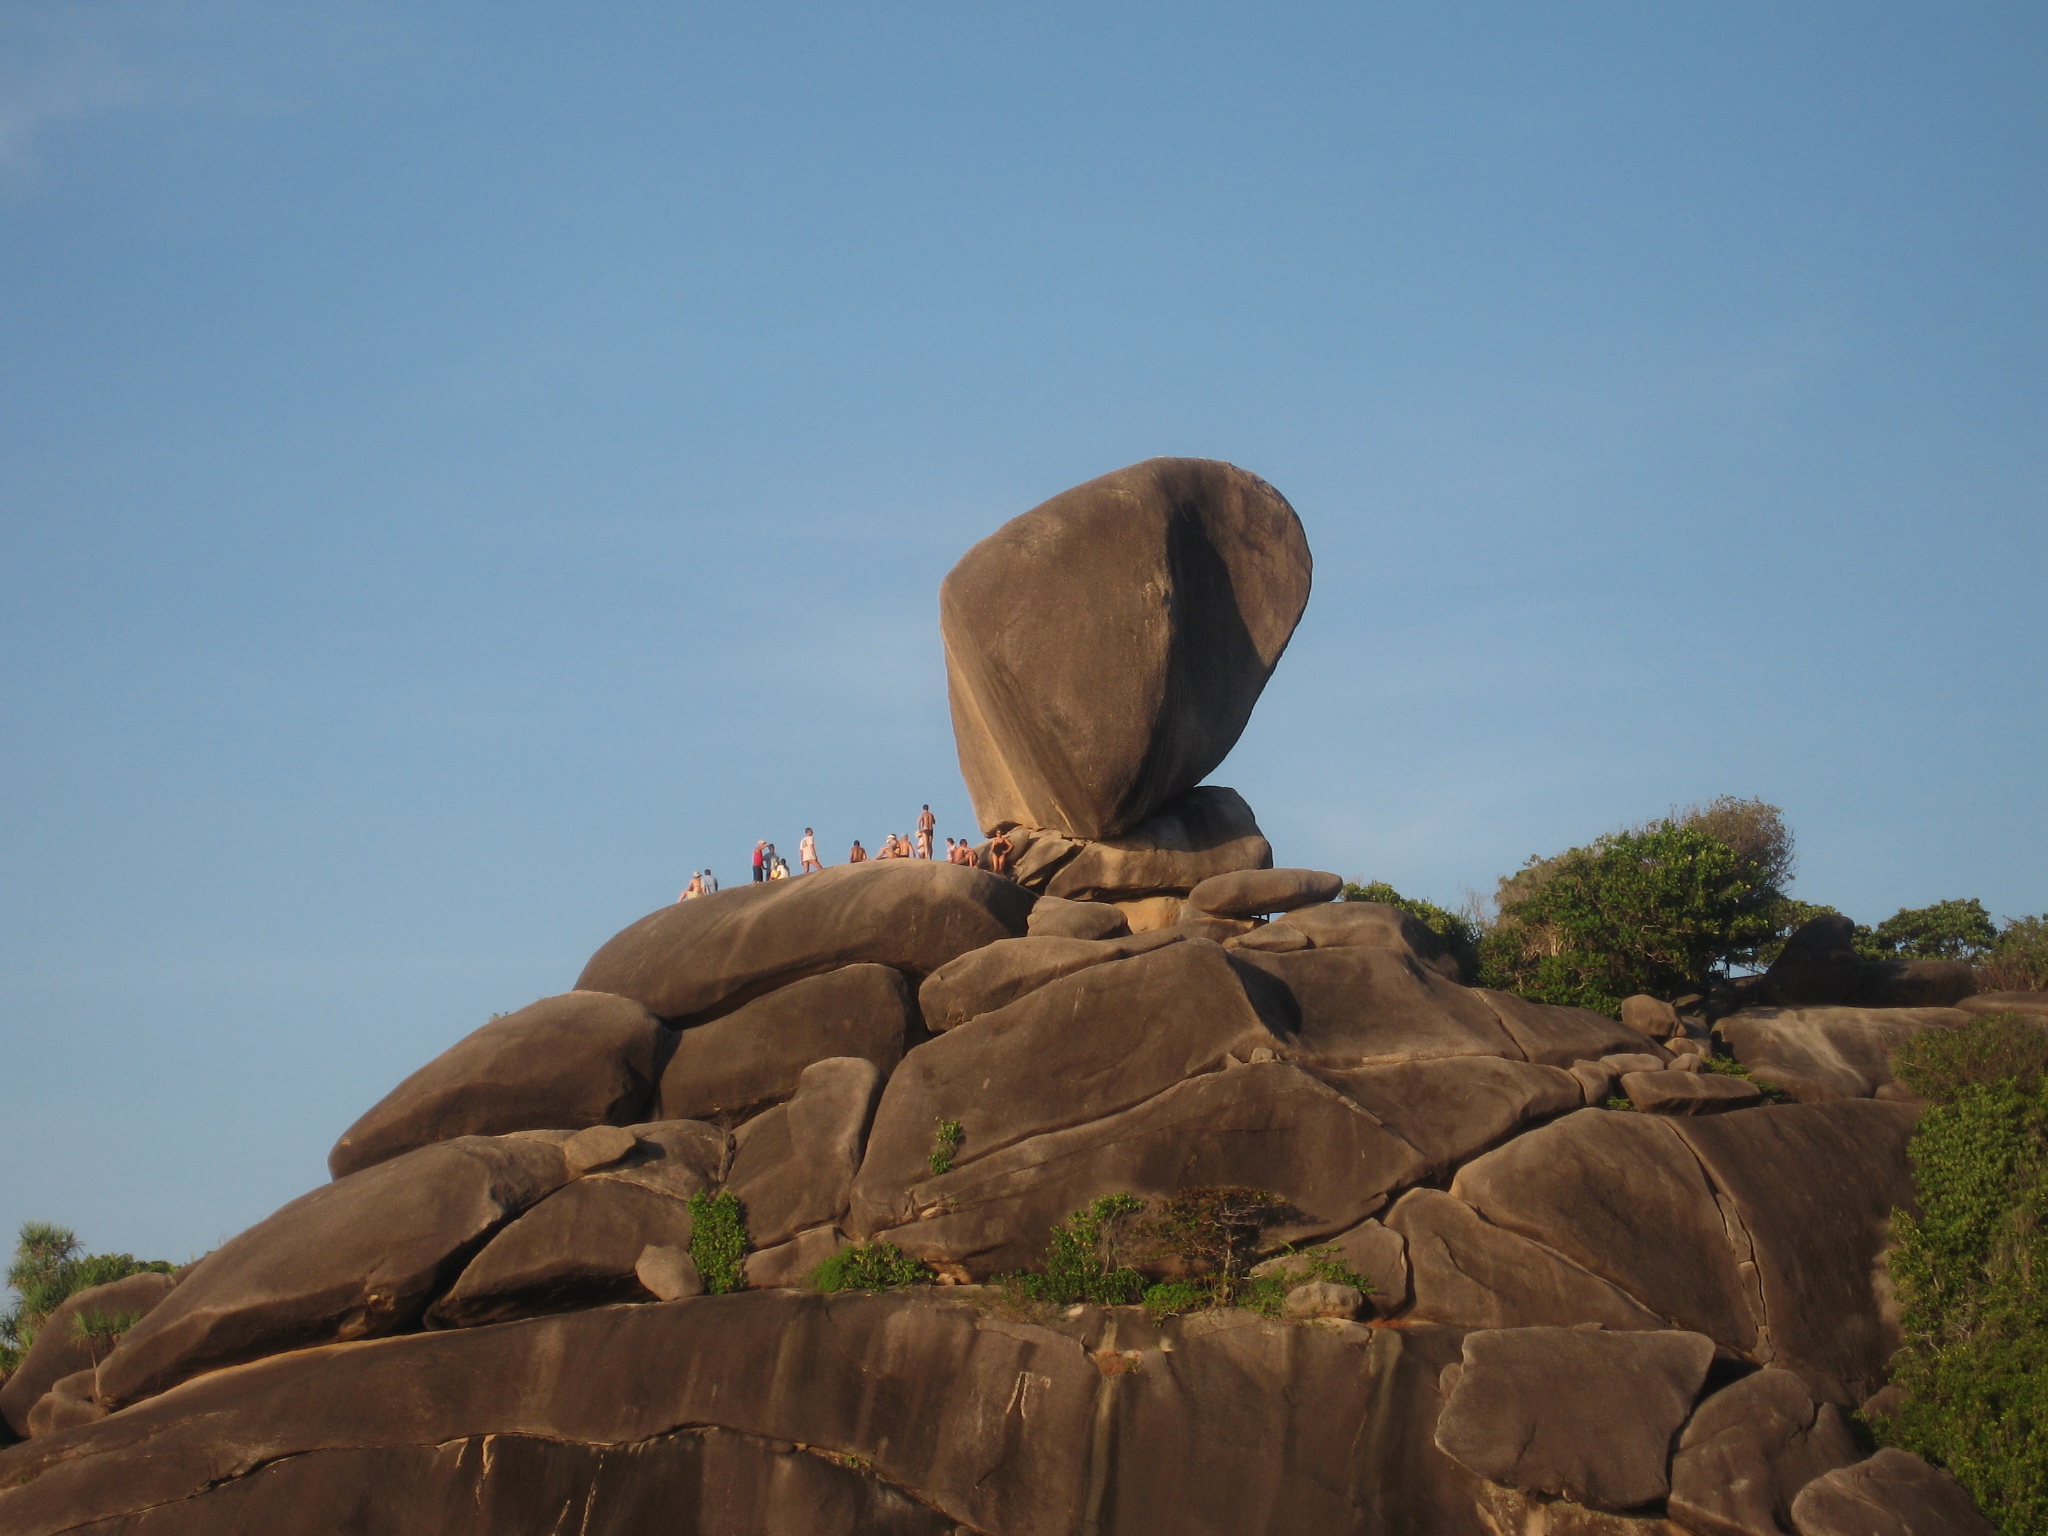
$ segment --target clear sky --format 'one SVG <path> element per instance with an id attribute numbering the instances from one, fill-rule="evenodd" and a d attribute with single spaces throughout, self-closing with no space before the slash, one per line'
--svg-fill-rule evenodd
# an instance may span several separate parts
<path id="1" fill-rule="evenodd" d="M 1798 894 L 1875 922 L 1900 906 L 1975 894 L 2001 916 L 2048 910 L 2043 140 L 2048 14 L 2039 4 L 589 5 L 60 1 L 0 7 L 0 1233 L 31 1216 L 74 1224 L 93 1247 L 184 1259 L 318 1182 L 334 1135 L 408 1071 L 488 1017 L 570 986 L 589 952 L 708 864 L 733 882 L 756 836 L 789 850 L 811 823 L 834 861 L 934 805 L 943 836 L 969 827 L 945 709 L 935 586 L 970 542 L 1065 486 L 1158 453 L 1228 458 L 1270 479 L 1299 509 L 1317 559 L 1308 616 L 1221 781 L 1246 793 L 1284 862 L 1379 878 L 1449 905 L 1537 855 L 1723 792 L 1780 804 L 1799 837 Z"/>

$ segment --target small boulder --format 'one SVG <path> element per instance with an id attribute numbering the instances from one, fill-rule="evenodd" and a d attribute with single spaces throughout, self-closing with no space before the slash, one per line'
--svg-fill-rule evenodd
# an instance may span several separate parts
<path id="1" fill-rule="evenodd" d="M 1764 1101 L 1761 1088 L 1738 1077 L 1728 1077 L 1695 1069 L 1691 1071 L 1632 1071 L 1622 1074 L 1622 1092 L 1628 1095 L 1628 1102 L 1646 1114 L 1719 1114 L 1725 1110 L 1749 1110 Z M 1698 1057 L 1688 1057 L 1688 1061 L 1698 1061 Z"/>
<path id="2" fill-rule="evenodd" d="M 1376 1220 L 1368 1219 L 1333 1237 L 1312 1245 L 1316 1253 L 1346 1265 L 1366 1282 L 1363 1292 L 1372 1309 L 1386 1316 L 1400 1312 L 1408 1302 L 1409 1280 L 1405 1238 Z M 1304 1282 L 1315 1277 L 1311 1253 L 1298 1250 L 1266 1260 L 1252 1267 L 1251 1275 L 1284 1274 L 1297 1277 Z"/>
<path id="3" fill-rule="evenodd" d="M 330 1172 L 338 1179 L 419 1147 L 464 1136 L 497 1135 L 533 1129 L 575 1129 L 598 1124 L 624 1124 L 645 1118 L 652 1103 L 658 1059 L 668 1033 L 638 1002 L 600 991 L 576 991 L 543 1000 L 483 1026 L 410 1075 L 345 1131 L 329 1155 Z"/>
<path id="4" fill-rule="evenodd" d="M 1319 1319 L 1354 1320 L 1365 1306 L 1365 1297 L 1358 1287 L 1327 1281 L 1312 1281 L 1295 1287 L 1286 1294 L 1282 1305 L 1283 1316 L 1298 1321 Z"/>
<path id="5" fill-rule="evenodd" d="M 1042 878 L 1045 893 L 1066 899 L 1112 901 L 1125 906 L 1133 900 L 1168 894 L 1181 897 L 1208 878 L 1236 871 L 1264 869 L 1272 864 L 1271 846 L 1260 830 L 1250 807 L 1235 790 L 1221 786 L 1206 786 L 1188 791 L 1130 832 L 1114 838 L 1072 844 L 1072 853 Z"/>
<path id="6" fill-rule="evenodd" d="M 1345 901 L 1302 907 L 1281 914 L 1272 925 L 1293 928 L 1305 934 L 1317 949 L 1361 947 L 1402 951 L 1453 981 L 1459 980 L 1457 965 L 1441 938 L 1422 921 L 1404 910 L 1384 903 Z"/>
<path id="7" fill-rule="evenodd" d="M 541 1200 L 569 1178 L 560 1150 L 544 1142 L 514 1138 L 460 1137 L 401 1154 L 304 1194 L 206 1256 L 117 1346 L 100 1368 L 101 1394 L 111 1405 L 131 1404 L 199 1373 L 306 1346 L 393 1334 L 417 1323 L 451 1268 L 507 1220 Z"/>
<path id="8" fill-rule="evenodd" d="M 1845 1000 L 1851 1006 L 1870 1008 L 1950 1008 L 1980 991 L 1976 970 L 1965 961 L 1936 958 L 1912 959 L 1866 962 L 1858 982 Z"/>
<path id="9" fill-rule="evenodd" d="M 1465 1336 L 1461 1363 L 1446 1370 L 1449 1391 L 1433 1438 L 1440 1449 L 1481 1478 L 1607 1510 L 1626 1510 L 1662 1499 L 1669 1489 L 1668 1460 L 1673 1436 L 1684 1422 L 1715 1354 L 1712 1340 L 1694 1333 L 1674 1331 L 1611 1333 L 1583 1329 L 1542 1327 L 1478 1331 Z"/>
<path id="10" fill-rule="evenodd" d="M 854 964 L 784 986 L 718 1019 L 681 1030 L 660 1079 L 660 1113 L 664 1119 L 742 1118 L 790 1097 L 801 1074 L 812 1062 L 833 1057 L 862 1057 L 886 1075 L 901 1059 L 910 1029 L 918 1022 L 915 986 L 900 972 L 884 964 Z"/>
<path id="11" fill-rule="evenodd" d="M 894 967 L 918 980 L 969 949 L 1023 933 L 1034 896 L 1013 882 L 979 869 L 929 860 L 891 859 L 843 865 L 797 878 L 732 887 L 708 897 L 662 907 L 615 935 L 591 958 L 577 987 L 631 997 L 663 1020 L 700 1023 L 733 1011 L 747 1001 L 808 977 L 851 965 L 871 963 Z"/>
<path id="12" fill-rule="evenodd" d="M 643 1288 L 660 1301 L 671 1301 L 703 1294 L 703 1282 L 694 1260 L 685 1247 L 650 1245 L 643 1249 L 634 1267 L 635 1277 Z"/>
<path id="13" fill-rule="evenodd" d="M 571 1176 L 576 1177 L 621 1160 L 633 1152 L 639 1144 L 632 1132 L 615 1126 L 604 1125 L 590 1127 L 576 1133 L 561 1145 L 562 1155 Z"/>
<path id="14" fill-rule="evenodd" d="M 1298 518 L 1276 490 L 1245 470 L 1218 461 L 1167 458 L 1144 461 L 1072 488 L 1005 524 L 966 553 L 941 584 L 940 607 L 956 746 L 978 820 L 985 829 L 1016 825 L 1053 828 L 1091 840 L 1121 836 L 1198 783 L 1229 753 L 1293 630 L 1309 595 L 1310 556 Z"/>
<path id="15" fill-rule="evenodd" d="M 1796 1536 L 1994 1536 L 1995 1528 L 1954 1478 L 1904 1450 L 1885 1448 L 1867 1460 L 1827 1472 L 1806 1485 L 1792 1502 L 1791 1519 Z"/>
<path id="16" fill-rule="evenodd" d="M 1094 901 L 1075 901 L 1043 895 L 1034 907 L 1027 923 L 1027 937 L 1059 937 L 1088 940 L 1101 940 L 1122 937 L 1130 932 L 1128 922 L 1121 910 L 1109 903 Z"/>
<path id="17" fill-rule="evenodd" d="M 1001 940 L 960 957 L 928 976 L 918 990 L 918 1004 L 927 1028 L 939 1033 L 997 1010 L 1059 978 L 1091 966 L 1124 959 L 1181 941 L 1186 936 L 1174 928 L 1100 940 L 1039 936 Z"/>
<path id="18" fill-rule="evenodd" d="M 1246 932 L 1226 937 L 1222 941 L 1224 948 L 1233 950 L 1242 949 L 1268 953 L 1291 953 L 1314 947 L 1307 935 L 1296 928 L 1278 924 L 1265 924 Z"/>
<path id="19" fill-rule="evenodd" d="M 1600 1063 L 1619 1075 L 1661 1071 L 1668 1068 L 1670 1057 L 1659 1050 L 1654 1054 L 1647 1051 L 1609 1054 L 1599 1059 Z"/>
<path id="20" fill-rule="evenodd" d="M 1700 1536 L 1779 1536 L 1790 1527 L 1790 1508 L 1796 1495 L 1816 1477 L 1859 1460 L 1861 1453 L 1838 1408 L 1817 1403 L 1796 1373 L 1766 1367 L 1707 1397 L 1686 1425 L 1672 1467 L 1669 1507 L 1674 1520 Z"/>
<path id="21" fill-rule="evenodd" d="M 109 1409 L 95 1396 L 95 1373 L 90 1367 L 60 1378 L 34 1403 L 26 1417 L 26 1434 L 32 1438 L 40 1438 L 93 1423 L 108 1417 Z"/>
<path id="22" fill-rule="evenodd" d="M 1644 994 L 1636 994 L 1622 1000 L 1620 1022 L 1635 1033 L 1654 1040 L 1661 1040 L 1681 1030 L 1679 1014 L 1670 1003 Z"/>
<path id="23" fill-rule="evenodd" d="M 845 1213 L 853 1179 L 861 1165 L 869 1122 L 882 1087 L 882 1076 L 865 1059 L 843 1058 L 818 1062 L 805 1069 L 793 1098 L 741 1126 L 735 1135 L 735 1151 L 727 1186 L 745 1208 L 749 1238 L 757 1248 L 768 1248 L 790 1239 L 797 1231 L 833 1221 Z"/>
<path id="24" fill-rule="evenodd" d="M 1240 871 L 1211 877 L 1192 888 L 1187 900 L 1203 913 L 1226 918 L 1251 918 L 1334 901 L 1344 887 L 1340 875 L 1305 869 L 1265 869 Z"/>
<path id="25" fill-rule="evenodd" d="M 1584 1104 L 1595 1107 L 1603 1106 L 1610 1097 L 1614 1096 L 1619 1077 L 1613 1068 L 1601 1062 L 1580 1060 L 1572 1063 L 1568 1070 L 1581 1087 Z"/>

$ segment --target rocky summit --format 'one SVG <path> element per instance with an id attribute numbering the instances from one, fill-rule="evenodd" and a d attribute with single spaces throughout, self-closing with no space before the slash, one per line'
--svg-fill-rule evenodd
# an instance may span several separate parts
<path id="1" fill-rule="evenodd" d="M 1898 1449 L 1871 1454 L 1849 1416 L 1883 1390 L 1899 1331 L 1883 1276 L 1890 1213 L 1914 1202 L 1905 1146 L 1921 1109 L 1886 1068 L 1896 1041 L 1972 1018 L 1945 978 L 1868 978 L 1829 928 L 1809 933 L 1705 1045 L 1661 1002 L 1633 998 L 1620 1019 L 1476 987 L 1428 927 L 1395 907 L 1341 900 L 1337 875 L 1280 867 L 1238 795 L 1200 782 L 1234 743 L 1304 608 L 1311 564 L 1299 520 L 1273 488 L 1229 464 L 1153 459 L 1068 491 L 992 533 L 946 579 L 941 606 L 961 764 L 985 829 L 1012 834 L 1008 871 L 898 858 L 731 890 L 650 913 L 601 947 L 566 991 L 488 1024 L 406 1078 L 339 1137 L 327 1182 L 175 1275 L 120 1280 L 99 1302 L 140 1316 L 97 1363 L 53 1325 L 0 1393 L 0 1531 L 9 1536 L 423 1535 L 1094 1536 L 1570 1536 L 1976 1536 L 1991 1529 L 1953 1479 Z M 1116 1246 L 1138 1221 L 1153 1246 Z"/>

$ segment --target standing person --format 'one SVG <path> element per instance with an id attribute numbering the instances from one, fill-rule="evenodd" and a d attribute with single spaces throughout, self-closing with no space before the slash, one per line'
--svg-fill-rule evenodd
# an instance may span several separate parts
<path id="1" fill-rule="evenodd" d="M 1012 845 L 1005 831 L 999 830 L 991 840 L 988 846 L 989 866 L 992 872 L 999 876 L 1008 877 Z"/>
<path id="2" fill-rule="evenodd" d="M 936 821 L 929 805 L 925 803 L 917 822 L 918 857 L 929 860 L 933 855 Z"/>
<path id="3" fill-rule="evenodd" d="M 799 845 L 800 873 L 807 873 L 822 870 L 813 829 L 807 826 Z"/>
<path id="4" fill-rule="evenodd" d="M 765 880 L 766 851 L 767 845 L 765 840 L 757 840 L 752 856 L 753 883 L 760 883 Z"/>
<path id="5" fill-rule="evenodd" d="M 869 856 L 858 839 L 853 842 L 848 858 L 848 863 L 857 863 L 867 861 Z"/>

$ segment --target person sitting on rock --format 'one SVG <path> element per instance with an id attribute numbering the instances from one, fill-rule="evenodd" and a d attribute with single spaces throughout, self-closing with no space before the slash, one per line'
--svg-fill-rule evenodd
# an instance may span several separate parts
<path id="1" fill-rule="evenodd" d="M 786 880 L 790 878 L 790 872 L 786 859 L 776 857 L 771 865 L 768 877 L 771 881 L 776 880 Z"/>
<path id="2" fill-rule="evenodd" d="M 694 899 L 704 894 L 700 872 L 693 871 L 690 881 L 679 895 L 678 902 Z"/>
<path id="3" fill-rule="evenodd" d="M 1012 845 L 1005 831 L 999 830 L 991 840 L 987 849 L 990 871 L 995 874 L 1007 878 L 1010 873 L 1010 860 Z"/>
<path id="4" fill-rule="evenodd" d="M 813 829 L 807 826 L 799 845 L 800 873 L 807 873 L 822 870 L 822 865 L 818 857 L 817 846 Z"/>
<path id="5" fill-rule="evenodd" d="M 869 856 L 858 839 L 853 842 L 848 858 L 848 863 L 856 863 L 868 861 Z"/>

